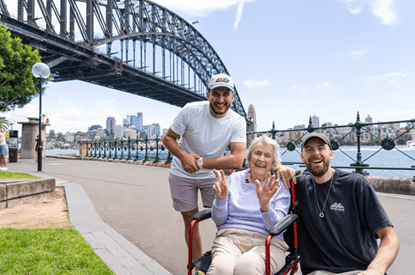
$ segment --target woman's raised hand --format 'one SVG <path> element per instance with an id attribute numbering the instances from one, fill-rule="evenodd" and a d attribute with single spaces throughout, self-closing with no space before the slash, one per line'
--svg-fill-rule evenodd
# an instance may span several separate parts
<path id="1" fill-rule="evenodd" d="M 213 173 L 214 172 L 217 179 L 217 182 L 214 184 L 213 189 L 217 198 L 220 199 L 226 199 L 229 193 L 225 175 L 223 170 L 220 170 L 220 174 L 217 170 L 213 169 Z"/>
<path id="2" fill-rule="evenodd" d="M 279 174 L 277 170 L 276 175 L 271 176 L 271 173 L 268 173 L 264 183 L 261 188 L 259 180 L 255 180 L 257 196 L 259 200 L 260 206 L 263 212 L 267 212 L 270 208 L 270 202 L 271 198 L 275 195 L 278 190 L 280 185 L 279 180 Z"/>

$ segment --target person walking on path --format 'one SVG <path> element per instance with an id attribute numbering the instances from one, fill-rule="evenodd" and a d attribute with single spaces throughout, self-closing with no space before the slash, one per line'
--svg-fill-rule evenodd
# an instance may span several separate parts
<path id="1" fill-rule="evenodd" d="M 173 202 L 173 207 L 176 211 L 181 212 L 185 226 L 185 234 L 186 244 L 189 245 L 189 233 L 192 216 L 199 211 L 197 199 L 199 188 L 204 207 L 211 208 L 215 197 L 213 189 L 216 179 L 213 169 L 222 170 L 242 167 L 246 148 L 246 124 L 245 119 L 230 108 L 235 96 L 234 84 L 232 78 L 225 74 L 216 74 L 210 80 L 208 86 L 207 101 L 189 103 L 178 113 L 163 139 L 163 144 L 174 155 L 169 176 L 170 189 Z M 202 256 L 201 236 L 197 224 L 194 229 L 193 250 L 193 260 Z M 287 178 L 296 173 L 291 169 L 286 169 L 281 175 Z M 224 151 L 229 146 L 231 154 L 224 156 Z"/>
<path id="2" fill-rule="evenodd" d="M 344 272 L 348 274 L 371 275 L 384 275 L 395 259 L 399 250 L 399 241 L 392 224 L 380 202 L 372 186 L 364 176 L 332 168 L 329 163 L 333 158 L 334 154 L 331 149 L 329 140 L 324 134 L 312 133 L 304 137 L 301 148 L 301 158 L 311 175 L 298 176 L 295 188 L 300 216 L 298 231 L 298 246 L 301 259 L 302 274 L 334 274 Z M 377 241 L 378 237 L 380 241 L 379 247 Z"/>
<path id="3" fill-rule="evenodd" d="M 7 145 L 5 136 L 1 131 L 0 134 L 0 162 L 1 168 L 0 166 L 0 171 L 6 171 L 8 170 L 7 166 L 8 158 L 7 160 L 8 154 L 8 145 Z"/>

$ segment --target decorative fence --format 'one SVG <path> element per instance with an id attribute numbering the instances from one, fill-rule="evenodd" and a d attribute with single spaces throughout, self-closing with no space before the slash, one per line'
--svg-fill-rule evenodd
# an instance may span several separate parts
<path id="1" fill-rule="evenodd" d="M 256 136 L 265 134 L 278 141 L 282 147 L 281 152 L 282 164 L 287 165 L 296 165 L 300 167 L 305 167 L 300 158 L 300 146 L 302 138 L 308 133 L 315 132 L 325 133 L 330 139 L 330 143 L 333 151 L 339 151 L 353 162 L 349 164 L 332 165 L 334 168 L 353 169 L 358 173 L 366 175 L 368 174 L 367 170 L 375 169 L 380 170 L 398 170 L 415 171 L 415 148 L 409 152 L 414 152 L 413 156 L 396 147 L 399 142 L 404 144 L 408 140 L 415 141 L 415 119 L 409 120 L 369 123 L 361 123 L 359 114 L 358 112 L 355 124 L 313 127 L 311 117 L 308 126 L 302 129 L 276 130 L 274 123 L 271 130 L 259 132 L 251 132 L 247 133 L 247 139 L 248 145 Z M 87 141 L 87 153 L 86 157 L 101 158 L 138 161 L 136 160 L 171 163 L 172 155 L 162 144 L 162 140 L 158 138 L 154 139 L 129 139 L 119 139 L 92 141 Z M 368 161 L 373 159 L 375 155 L 382 151 L 387 152 L 391 152 L 392 150 L 397 152 L 405 158 L 404 164 L 399 166 L 370 166 Z M 362 144 L 369 144 L 376 149 L 371 155 L 363 159 L 361 151 Z M 395 125 L 408 122 L 409 126 L 404 129 L 394 131 L 390 131 L 390 125 Z M 356 148 L 356 156 L 355 158 L 346 152 L 345 148 L 350 149 L 351 147 Z M 298 153 L 293 157 L 288 157 L 289 153 Z M 230 153 L 228 148 L 225 153 L 225 155 Z M 413 179 L 415 183 L 415 175 Z"/>
<path id="2" fill-rule="evenodd" d="M 256 136 L 265 134 L 278 141 L 286 149 L 281 152 L 282 164 L 287 165 L 298 165 L 301 167 L 306 167 L 300 160 L 300 145 L 303 137 L 307 134 L 313 132 L 318 132 L 326 134 L 330 139 L 330 144 L 333 151 L 339 151 L 353 161 L 349 166 L 343 165 L 333 166 L 334 168 L 353 169 L 357 172 L 366 175 L 370 174 L 366 170 L 374 169 L 381 170 L 400 170 L 415 171 L 415 148 L 413 148 L 414 158 L 396 147 L 399 140 L 405 146 L 405 141 L 414 142 L 415 136 L 415 119 L 409 120 L 369 123 L 361 123 L 359 114 L 358 112 L 355 124 L 314 127 L 310 116 L 308 127 L 302 129 L 276 130 L 273 123 L 271 131 L 255 132 L 247 133 L 248 144 Z M 401 154 L 408 160 L 406 167 L 376 166 L 371 167 L 367 161 L 382 151 L 390 151 L 395 150 Z M 361 150 L 363 142 L 373 145 L 377 150 L 372 154 L 363 160 Z M 285 161 L 284 155 L 290 152 L 298 152 L 298 161 Z M 396 132 L 387 131 L 390 125 L 395 125 L 405 123 L 410 124 L 404 129 L 394 131 Z M 355 158 L 346 153 L 344 147 L 349 148 L 353 145 L 357 150 Z M 383 128 L 378 125 L 388 126 Z M 413 179 L 415 183 L 415 175 Z"/>
<path id="3" fill-rule="evenodd" d="M 161 144 L 161 139 L 158 138 L 154 139 L 148 139 L 147 137 L 143 139 L 131 139 L 130 136 L 127 140 L 121 139 L 106 139 L 95 141 L 87 141 L 86 157 L 111 159 L 126 160 L 131 160 L 135 161 L 142 160 L 143 162 L 150 161 L 155 163 L 163 161 L 167 164 L 171 162 L 172 156 L 168 150 Z"/>

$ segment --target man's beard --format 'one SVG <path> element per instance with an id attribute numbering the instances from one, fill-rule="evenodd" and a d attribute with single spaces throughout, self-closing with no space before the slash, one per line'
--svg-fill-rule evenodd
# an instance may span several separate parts
<path id="1" fill-rule="evenodd" d="M 315 177 L 320 177 L 324 175 L 328 170 L 328 166 L 326 162 L 324 160 L 323 162 L 323 166 L 321 170 L 316 170 L 313 168 L 312 167 L 311 162 L 310 162 L 307 164 L 306 165 L 307 170 Z"/>
<path id="2" fill-rule="evenodd" d="M 224 112 L 219 112 L 215 111 L 214 107 L 213 109 L 213 105 L 214 104 L 210 103 L 210 107 L 213 112 L 217 115 L 222 115 L 227 114 L 225 113 L 229 110 L 230 106 L 228 106 Z"/>

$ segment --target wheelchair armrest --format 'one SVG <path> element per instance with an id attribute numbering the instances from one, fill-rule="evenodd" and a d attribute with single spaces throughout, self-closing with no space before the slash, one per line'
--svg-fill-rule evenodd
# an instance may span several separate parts
<path id="1" fill-rule="evenodd" d="M 200 211 L 197 213 L 193 215 L 193 220 L 197 220 L 199 221 L 207 219 L 211 217 L 211 209 L 207 209 Z"/>
<path id="2" fill-rule="evenodd" d="M 273 235 L 274 236 L 282 234 L 292 223 L 298 219 L 298 215 L 296 214 L 289 214 L 286 216 L 273 226 L 269 232 L 269 234 Z"/>

